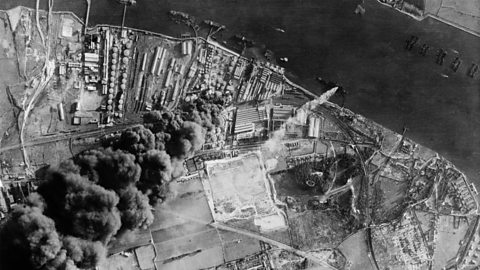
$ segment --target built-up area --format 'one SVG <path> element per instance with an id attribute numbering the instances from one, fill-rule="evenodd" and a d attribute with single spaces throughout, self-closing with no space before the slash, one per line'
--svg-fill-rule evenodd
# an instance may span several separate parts
<path id="1" fill-rule="evenodd" d="M 40 12 L 39 22 L 35 23 L 35 11 L 20 7 L 0 14 L 2 34 L 8 38 L 8 47 L 3 53 L 7 59 L 21 57 L 18 69 L 5 69 L 6 74 L 16 78 L 28 78 L 41 68 L 48 71 L 21 84 L 8 83 L 7 91 L 10 104 L 1 110 L 17 110 L 20 117 L 25 111 L 36 110 L 25 126 L 18 129 L 6 126 L 2 135 L 0 158 L 1 175 L 0 212 L 3 218 L 15 204 L 22 203 L 35 188 L 36 179 L 47 164 L 53 164 L 99 144 L 103 140 L 137 124 L 143 113 L 159 109 L 171 110 L 205 96 L 215 96 L 225 100 L 221 124 L 214 130 L 217 139 L 206 144 L 184 163 L 186 174 L 170 183 L 172 196 L 155 209 L 155 223 L 147 230 L 139 231 L 130 241 L 110 245 L 111 258 L 99 269 L 113 269 L 116 264 L 129 265 L 134 269 L 298 269 L 313 267 L 327 269 L 473 269 L 479 264 L 480 244 L 477 190 L 455 166 L 434 152 L 361 116 L 327 101 L 335 92 L 335 88 L 318 97 L 288 80 L 282 67 L 264 60 L 248 58 L 210 39 L 195 37 L 175 38 L 133 29 L 111 26 L 98 26 L 84 31 L 81 21 L 69 13 L 53 13 L 54 23 L 46 26 L 45 12 Z M 47 37 L 40 36 L 35 27 L 52 27 Z M 5 118 L 2 123 L 15 121 Z"/>

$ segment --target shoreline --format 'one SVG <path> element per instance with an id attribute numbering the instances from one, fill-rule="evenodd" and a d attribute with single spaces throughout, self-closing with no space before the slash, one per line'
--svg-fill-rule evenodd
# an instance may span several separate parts
<path id="1" fill-rule="evenodd" d="M 223 45 L 215 41 L 207 39 L 203 37 L 197 37 L 179 38 L 166 35 L 161 33 L 124 26 L 123 29 L 126 29 L 139 32 L 148 35 L 152 35 L 158 37 L 163 38 L 174 41 L 195 40 L 200 39 L 207 43 L 221 48 L 221 49 L 236 55 L 241 56 L 240 54 L 235 52 Z M 284 73 L 283 77 L 286 83 L 291 85 L 303 92 L 305 94 L 310 96 L 314 98 L 318 98 L 319 96 L 302 86 L 294 82 L 287 78 Z M 347 108 L 340 107 L 340 106 L 327 100 L 325 103 L 333 107 L 338 110 L 347 110 L 368 120 L 374 124 L 383 128 L 383 129 L 391 131 L 395 133 L 394 131 L 360 114 L 353 112 Z M 72 15 L 74 19 L 77 19 L 83 26 L 84 24 L 83 20 L 74 13 L 70 11 L 54 11 L 53 14 L 65 14 Z M 106 24 L 98 24 L 91 27 L 87 27 L 87 31 L 91 31 L 97 28 L 101 27 L 122 28 L 122 26 Z M 450 161 L 448 159 L 444 158 L 446 160 L 454 167 L 454 169 L 461 173 L 465 180 L 470 184 L 476 185 L 469 178 Z M 4 12 L 8 14 L 8 11 L 12 10 L 16 8 L 24 8 L 33 11 L 37 10 L 36 9 L 23 6 L 18 6 L 14 8 L 9 10 L 0 10 L 0 12 Z M 480 214 L 480 209 L 478 209 L 479 204 L 478 197 L 480 196 L 472 196 L 475 198 L 477 206 L 477 213 Z M 469 185 L 467 185 L 470 194 L 474 194 Z M 420 144 L 423 147 L 429 149 L 438 154 L 440 154 L 434 150 Z M 390 7 L 388 4 L 382 3 L 378 0 L 376 1 L 382 4 Z M 407 13 L 402 11 L 402 13 L 409 14 Z M 401 10 L 395 9 L 399 12 Z"/>
<path id="2" fill-rule="evenodd" d="M 434 14 L 428 13 L 426 13 L 426 15 L 419 17 L 405 11 L 395 8 L 388 4 L 380 1 L 381 0 L 376 0 L 376 2 L 386 7 L 392 8 L 393 9 L 398 12 L 408 16 L 413 19 L 419 22 L 423 22 L 425 20 L 429 18 L 431 18 L 455 28 L 470 34 L 480 38 L 480 33 L 472 30 L 468 28 L 450 21 L 440 17 Z"/>

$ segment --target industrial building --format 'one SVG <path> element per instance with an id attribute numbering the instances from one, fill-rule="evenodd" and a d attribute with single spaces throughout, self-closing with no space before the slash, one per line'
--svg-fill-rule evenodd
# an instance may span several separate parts
<path id="1" fill-rule="evenodd" d="M 252 136 L 255 131 L 255 123 L 264 122 L 268 122 L 268 115 L 266 111 L 265 107 L 254 107 L 252 108 L 241 108 L 237 109 L 236 114 L 234 129 L 234 134 L 238 136 L 240 134 L 251 134 Z M 244 138 L 244 135 L 239 136 Z"/>
<path id="2" fill-rule="evenodd" d="M 290 105 L 282 105 L 278 104 L 273 106 L 270 110 L 270 118 L 271 122 L 270 125 L 271 129 L 275 130 L 279 128 L 285 123 L 289 120 L 288 119 L 294 116 L 296 109 L 296 108 Z"/>
<path id="3" fill-rule="evenodd" d="M 192 51 L 193 46 L 191 41 L 184 41 L 183 43 L 182 41 L 181 47 L 181 51 L 182 55 L 190 55 Z"/>

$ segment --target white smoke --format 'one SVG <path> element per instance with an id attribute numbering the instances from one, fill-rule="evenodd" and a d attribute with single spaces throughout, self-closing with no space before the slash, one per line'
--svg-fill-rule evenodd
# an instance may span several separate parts
<path id="1" fill-rule="evenodd" d="M 273 152 L 277 152 L 282 149 L 281 144 L 282 139 L 285 137 L 286 129 L 286 125 L 291 124 L 300 124 L 301 120 L 299 114 L 296 114 L 288 119 L 279 129 L 275 131 L 271 134 L 271 139 L 267 140 L 264 146 L 269 149 L 269 151 Z M 301 109 L 308 111 L 326 102 L 335 94 L 339 87 L 334 87 L 321 95 L 317 98 L 306 103 L 296 110 Z"/>

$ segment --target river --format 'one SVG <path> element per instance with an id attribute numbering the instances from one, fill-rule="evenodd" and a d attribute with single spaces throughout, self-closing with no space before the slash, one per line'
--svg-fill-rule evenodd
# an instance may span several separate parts
<path id="1" fill-rule="evenodd" d="M 274 51 L 278 57 L 289 57 L 289 62 L 282 65 L 292 72 L 295 81 L 315 92 L 321 91 L 319 85 L 314 79 L 319 76 L 335 81 L 344 86 L 349 93 L 344 106 L 400 133 L 403 126 L 408 127 L 407 136 L 419 143 L 431 148 L 456 164 L 474 182 L 480 187 L 480 136 L 480 75 L 473 79 L 466 76 L 466 71 L 472 62 L 480 63 L 480 39 L 474 36 L 430 18 L 420 22 L 372 0 L 365 0 L 366 12 L 364 16 L 353 14 L 357 1 L 348 0 L 149 0 L 137 0 L 137 5 L 127 8 L 126 26 L 144 29 L 176 36 L 190 29 L 173 23 L 168 19 L 167 12 L 172 9 L 187 12 L 201 20 L 210 19 L 226 25 L 228 29 L 218 38 L 225 38 L 241 33 Z M 93 0 L 90 16 L 90 25 L 101 23 L 120 24 L 123 7 L 114 0 Z M 55 0 L 54 10 L 71 10 L 83 19 L 86 5 L 85 1 Z M 403 50 L 404 42 L 411 35 L 419 36 L 421 44 L 428 43 L 432 48 L 426 57 L 419 56 L 417 48 L 410 52 Z M 21 5 L 35 7 L 35 0 L 1 0 L 0 9 L 6 9 Z M 438 47 L 447 49 L 448 53 L 444 66 L 435 65 L 433 54 Z M 447 67 L 458 50 L 463 62 L 456 74 Z M 276 27 L 286 29 L 285 33 L 274 31 Z M 42 6 L 46 6 L 46 1 L 42 1 Z"/>

